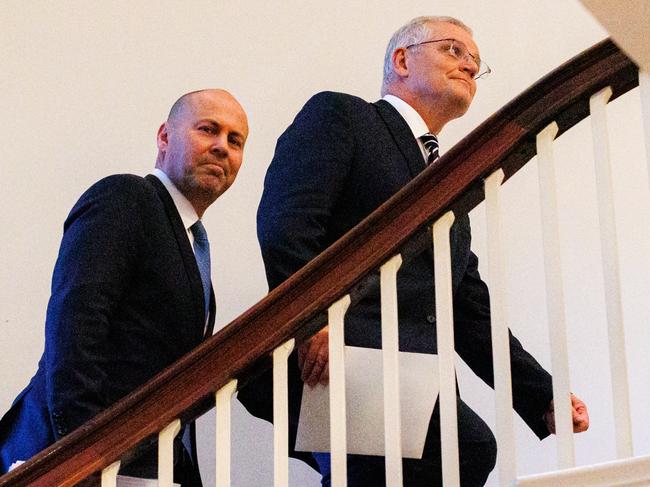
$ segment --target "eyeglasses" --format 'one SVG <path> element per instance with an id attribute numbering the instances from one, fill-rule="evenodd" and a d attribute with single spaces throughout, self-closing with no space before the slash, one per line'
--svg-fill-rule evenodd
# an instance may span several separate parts
<path id="1" fill-rule="evenodd" d="M 491 68 L 483 61 L 478 57 L 471 54 L 467 48 L 462 42 L 452 38 L 444 39 L 431 40 L 413 44 L 406 46 L 405 49 L 427 44 L 444 42 L 446 43 L 441 49 L 441 51 L 445 51 L 454 58 L 461 61 L 468 61 L 474 63 L 477 69 L 472 79 L 485 79 L 491 72 Z"/>

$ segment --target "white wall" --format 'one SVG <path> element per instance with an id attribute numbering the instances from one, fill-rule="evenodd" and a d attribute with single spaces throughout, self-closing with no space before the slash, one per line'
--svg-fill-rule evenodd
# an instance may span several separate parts
<path id="1" fill-rule="evenodd" d="M 493 77 L 480 83 L 475 103 L 465 118 L 448 125 L 440 141 L 445 149 L 549 70 L 606 36 L 576 0 L 471 2 L 466 0 L 354 1 L 174 1 L 108 2 L 3 0 L 0 21 L 0 136 L 1 158 L 0 224 L 5 235 L 0 248 L 0 319 L 4 337 L 0 345 L 0 410 L 5 410 L 33 373 L 43 345 L 43 325 L 51 275 L 66 214 L 80 194 L 97 179 L 120 171 L 146 175 L 155 160 L 155 131 L 179 93 L 214 85 L 232 90 L 247 110 L 252 131 L 237 184 L 206 214 L 212 246 L 220 325 L 226 324 L 266 294 L 266 287 L 255 235 L 255 213 L 266 168 L 271 158 L 275 141 L 309 96 L 322 89 L 350 92 L 370 100 L 378 98 L 383 51 L 390 34 L 405 21 L 422 13 L 458 16 L 474 28 L 483 58 L 493 67 Z M 606 335 L 595 198 L 588 125 L 583 124 L 558 142 L 559 199 L 563 203 L 561 227 L 571 353 L 572 388 L 590 405 L 592 429 L 576 439 L 579 464 L 614 458 L 614 449 Z M 650 367 L 644 351 L 650 341 L 648 296 L 650 289 L 644 271 L 650 267 L 648 174 L 643 156 L 637 90 L 609 110 L 619 118 L 612 126 L 617 172 L 615 176 L 627 321 L 636 453 L 650 453 L 650 426 L 643 420 L 649 398 Z M 506 188 L 510 277 L 507 290 L 514 304 L 510 314 L 512 329 L 545 366 L 549 364 L 535 163 L 531 163 Z M 235 403 L 233 486 L 272 485 L 271 427 L 247 414 Z M 554 439 L 538 442 L 521 422 L 517 424 L 519 472 L 525 474 L 555 467 Z M 467 400 L 493 425 L 492 392 L 463 369 L 460 386 Z M 213 418 L 211 413 L 201 420 L 200 444 L 205 484 L 213 484 Z M 318 478 L 305 464 L 291 461 L 292 486 L 318 485 Z M 476 252 L 485 257 L 483 207 L 473 213 Z"/>

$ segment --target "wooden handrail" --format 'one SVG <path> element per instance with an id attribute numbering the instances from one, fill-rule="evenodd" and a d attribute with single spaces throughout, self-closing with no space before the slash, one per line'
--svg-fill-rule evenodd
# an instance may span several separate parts
<path id="1" fill-rule="evenodd" d="M 418 252 L 417 237 L 425 227 L 448 210 L 468 211 L 483 200 L 483 178 L 499 168 L 504 169 L 506 180 L 535 155 L 535 135 L 550 122 L 557 121 L 560 135 L 587 116 L 589 97 L 606 86 L 612 86 L 613 99 L 638 86 L 638 69 L 611 41 L 605 40 L 572 59 L 539 81 L 487 120 L 444 155 L 436 165 L 427 169 L 353 229 L 262 300 L 198 347 L 134 392 L 12 472 L 0 478 L 0 487 L 31 485 L 39 486 L 74 485 L 109 465 L 144 440 L 149 439 L 174 419 L 191 420 L 213 407 L 213 393 L 235 376 L 241 383 L 270 365 L 269 354 L 289 338 L 295 337 L 297 345 L 317 331 L 319 325 L 313 319 L 336 300 L 350 291 L 362 295 L 372 272 L 397 252 L 409 253 Z"/>

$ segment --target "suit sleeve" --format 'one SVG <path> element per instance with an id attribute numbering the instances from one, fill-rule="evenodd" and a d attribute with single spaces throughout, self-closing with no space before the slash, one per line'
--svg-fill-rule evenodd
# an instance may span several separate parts
<path id="1" fill-rule="evenodd" d="M 494 386 L 489 295 L 488 288 L 480 277 L 478 270 L 478 259 L 475 254 L 470 253 L 467 269 L 454 297 L 455 330 L 456 350 L 473 371 L 493 388 Z M 549 435 L 548 430 L 541 417 L 547 409 L 552 398 L 552 386 L 551 377 L 531 355 L 523 348 L 521 344 L 509 331 L 513 394 L 513 404 L 516 411 L 540 439 Z"/>
<path id="2" fill-rule="evenodd" d="M 111 335 L 117 331 L 110 327 L 121 298 L 127 289 L 136 266 L 142 230 L 138 207 L 137 187 L 133 178 L 123 176 L 104 179 L 88 190 L 75 205 L 64 225 L 64 234 L 52 281 L 52 292 L 48 307 L 46 323 L 46 392 L 54 432 L 57 439 L 71 431 L 110 405 L 102 391 L 107 373 L 108 359 L 111 355 Z"/>
<path id="3" fill-rule="evenodd" d="M 320 93 L 311 98 L 278 140 L 274 156 L 266 175 L 263 193 L 257 215 L 257 231 L 269 286 L 272 290 L 323 251 L 336 238 L 330 234 L 332 215 L 350 170 L 354 152 L 354 144 L 344 99 L 335 93 Z M 238 398 L 252 414 L 272 422 L 272 378 L 269 371 L 239 391 Z M 289 433 L 290 455 L 298 458 L 319 469 L 310 453 L 294 451 L 302 388 L 295 351 L 289 360 Z"/>
<path id="4" fill-rule="evenodd" d="M 310 99 L 278 141 L 273 159 L 269 167 L 257 216 L 258 235 L 270 290 L 274 288 L 324 250 L 334 239 L 329 233 L 332 211 L 346 181 L 354 151 L 354 146 L 347 109 L 343 100 L 334 93 L 320 93 Z"/>

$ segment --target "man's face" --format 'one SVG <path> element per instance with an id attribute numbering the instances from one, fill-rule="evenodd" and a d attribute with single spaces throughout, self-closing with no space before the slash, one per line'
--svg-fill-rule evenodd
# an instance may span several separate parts
<path id="1" fill-rule="evenodd" d="M 472 59 L 457 59 L 448 52 L 449 43 L 443 42 L 436 42 L 410 47 L 405 54 L 405 60 L 409 75 L 405 79 L 406 87 L 413 97 L 426 104 L 449 115 L 449 119 L 459 117 L 467 111 L 476 91 L 476 81 L 472 78 L 479 68 Z M 445 39 L 454 39 L 464 44 L 471 55 L 478 59 L 479 51 L 470 34 L 462 28 L 456 25 L 444 22 L 432 22 L 429 26 L 432 35 L 428 40 Z"/>
<path id="2" fill-rule="evenodd" d="M 247 118 L 243 110 L 236 100 L 227 92 L 219 90 L 208 90 L 190 95 L 179 111 L 160 127 L 157 140 L 159 151 L 159 165 L 185 197 L 192 203 L 199 215 L 224 192 L 228 189 L 235 179 L 242 162 L 244 145 L 248 134 Z"/>

